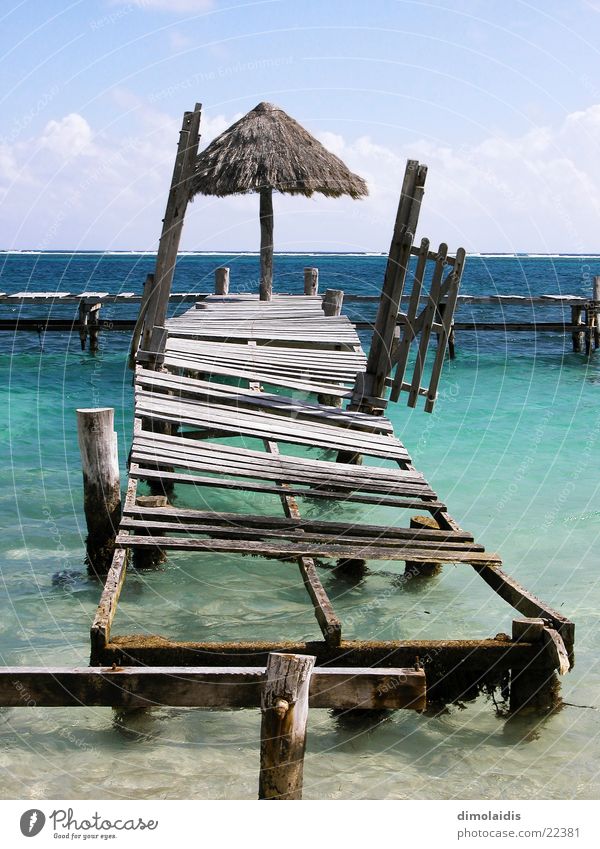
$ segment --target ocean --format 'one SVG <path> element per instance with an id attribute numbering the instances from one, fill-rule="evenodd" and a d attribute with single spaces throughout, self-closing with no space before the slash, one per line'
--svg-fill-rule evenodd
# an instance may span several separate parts
<path id="1" fill-rule="evenodd" d="M 303 797 L 310 799 L 599 798 L 600 786 L 599 554 L 600 352 L 589 360 L 571 352 L 571 339 L 555 334 L 457 333 L 457 359 L 446 363 L 434 414 L 407 408 L 405 398 L 388 409 L 397 434 L 459 523 L 504 559 L 506 571 L 576 622 L 576 668 L 563 679 L 564 708 L 548 718 L 504 720 L 485 696 L 432 717 L 399 711 L 378 723 L 346 724 L 325 710 L 310 711 Z M 133 421 L 131 375 L 126 366 L 128 336 L 120 333 L 101 335 L 98 356 L 81 351 L 77 335 L 1 332 L 0 337 L 0 425 L 5 459 L 0 467 L 2 611 L 0 622 L 0 662 L 5 665 L 87 665 L 89 656 L 89 629 L 101 589 L 83 568 L 85 528 L 75 415 L 76 407 L 114 406 L 124 471 Z M 0 795 L 4 798 L 256 798 L 260 719 L 258 711 L 156 710 L 123 716 L 107 708 L 31 709 L 0 709 Z M 154 573 L 129 571 L 114 627 L 114 633 L 158 633 L 180 639 L 317 638 L 319 631 L 298 573 L 276 562 L 222 555 L 201 566 L 182 554 Z M 513 613 L 468 566 L 451 566 L 424 585 L 394 583 L 399 564 L 374 562 L 362 583 L 340 585 L 328 571 L 322 578 L 349 637 L 398 638 L 486 637 L 510 630 Z M 154 268 L 152 254 L 0 253 L 0 291 L 140 291 L 146 274 Z M 463 294 L 590 294 L 592 275 L 600 273 L 600 256 L 468 256 L 462 289 Z M 303 266 L 314 265 L 320 269 L 320 289 L 339 288 L 356 295 L 379 292 L 386 258 L 376 255 L 289 255 L 275 256 L 275 291 L 301 291 Z M 256 255 L 184 254 L 178 260 L 174 291 L 212 291 L 214 267 L 231 266 L 231 291 L 257 291 L 258 260 Z M 531 319 L 531 308 L 463 307 L 458 317 L 468 322 L 486 316 Z M 373 317 L 375 306 L 352 302 L 346 311 L 354 319 Z M 244 496 L 222 496 L 220 508 L 241 511 Z M 105 308 L 102 317 L 135 315 L 135 308 Z M 537 310 L 538 320 L 553 320 L 559 308 Z M 54 306 L 52 317 L 73 313 L 72 305 Z M 0 317 L 13 317 L 18 308 L 0 305 Z M 21 315 L 42 315 L 47 308 L 30 306 Z M 370 334 L 360 333 L 366 348 Z"/>

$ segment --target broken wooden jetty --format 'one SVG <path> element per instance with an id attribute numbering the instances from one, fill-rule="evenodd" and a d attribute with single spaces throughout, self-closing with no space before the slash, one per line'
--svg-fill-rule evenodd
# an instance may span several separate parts
<path id="1" fill-rule="evenodd" d="M 571 336 L 573 352 L 584 353 L 589 357 L 600 347 L 600 276 L 595 276 L 590 298 L 572 294 L 544 294 L 537 296 L 505 295 L 458 295 L 456 313 L 452 323 L 448 347 L 449 358 L 454 359 L 458 347 L 456 332 L 484 333 L 491 332 L 528 334 L 533 339 L 539 332 Z M 42 336 L 49 332 L 78 333 L 83 351 L 88 344 L 90 353 L 98 352 L 100 335 L 113 332 L 130 334 L 136 326 L 136 318 L 102 317 L 101 311 L 104 306 L 122 308 L 141 303 L 144 296 L 134 292 L 44 292 L 31 290 L 8 294 L 0 292 L 0 307 L 19 310 L 18 316 L 0 314 L 0 331 L 15 331 L 35 332 Z M 552 320 L 504 320 L 504 308 L 519 307 L 539 315 L 540 311 L 568 311 L 569 319 L 556 317 Z M 170 293 L 169 307 L 198 302 L 212 294 L 205 292 Z M 351 303 L 368 304 L 377 303 L 380 296 L 345 294 L 344 305 Z M 462 320 L 461 312 L 472 306 L 485 307 L 487 314 L 479 320 Z M 219 291 L 219 283 L 225 278 L 229 284 L 229 268 L 217 267 L 215 271 L 215 291 Z M 69 305 L 77 307 L 72 316 L 53 317 L 47 312 Z M 356 329 L 373 331 L 373 324 L 365 319 L 353 322 Z M 310 267 L 304 270 L 306 278 L 318 281 L 318 268 Z M 46 307 L 45 312 L 33 317 L 27 307 Z M 408 304 L 408 295 L 404 295 L 403 306 Z M 398 323 L 400 331 L 403 319 L 400 315 Z M 422 296 L 420 303 L 425 304 L 426 298 Z M 23 314 L 23 308 L 27 308 L 28 314 Z"/>
<path id="2" fill-rule="evenodd" d="M 87 552 L 93 571 L 103 574 L 104 586 L 92 626 L 90 667 L 83 669 L 0 669 L 0 705 L 107 705 L 124 708 L 176 705 L 223 708 L 262 707 L 260 798 L 300 798 L 308 708 L 351 710 L 425 709 L 499 691 L 509 694 L 510 711 L 551 711 L 556 705 L 556 676 L 573 666 L 574 624 L 526 590 L 503 570 L 502 560 L 460 527 L 435 489 L 416 468 L 384 412 L 402 394 L 413 407 L 421 398 L 430 412 L 435 403 L 465 259 L 462 248 L 452 255 L 444 244 L 433 250 L 426 239 L 413 246 L 427 168 L 411 160 L 406 169 L 371 347 L 365 355 L 354 325 L 341 312 L 343 293 L 331 290 L 321 300 L 314 275 L 307 275 L 306 294 L 297 296 L 228 294 L 223 276 L 215 294 L 202 299 L 177 318 L 167 319 L 167 308 L 197 145 L 200 108 L 185 116 L 154 277 L 146 285 L 132 345 L 135 393 L 134 425 L 126 492 L 112 547 Z M 176 567 L 178 552 L 193 553 L 199 569 L 208 569 L 215 552 L 274 559 L 283 571 L 298 568 L 322 636 L 314 640 L 238 641 L 177 641 L 165 634 L 114 634 L 113 624 L 131 556 L 135 569 L 166 557 Z M 342 573 L 375 560 L 405 562 L 405 580 L 426 580 L 448 562 L 472 569 L 518 613 L 510 635 L 491 632 L 475 640 L 350 640 L 318 573 L 329 564 Z M 102 482 L 114 479 L 114 438 L 104 410 L 80 412 L 80 440 L 98 511 L 103 509 Z M 395 509 L 394 519 L 382 524 L 302 516 L 302 503 L 307 497 L 322 503 L 380 505 Z M 277 507 L 263 513 L 224 512 L 216 507 L 223 492 L 268 494 Z M 186 491 L 203 492 L 203 509 L 178 506 Z M 140 494 L 140 481 L 150 485 L 153 496 Z M 430 341 L 437 336 L 438 346 L 427 360 Z M 408 292 L 408 312 L 401 313 L 404 292 Z M 105 422 L 102 430 L 92 424 L 96 415 Z M 85 443 L 96 439 L 94 452 Z"/>

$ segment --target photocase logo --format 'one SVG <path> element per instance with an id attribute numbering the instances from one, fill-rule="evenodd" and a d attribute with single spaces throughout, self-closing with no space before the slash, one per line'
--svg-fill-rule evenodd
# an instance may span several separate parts
<path id="1" fill-rule="evenodd" d="M 20 819 L 20 828 L 23 835 L 29 837 L 35 836 L 41 832 L 45 824 L 46 818 L 43 812 L 38 809 L 30 809 L 23 813 Z"/>

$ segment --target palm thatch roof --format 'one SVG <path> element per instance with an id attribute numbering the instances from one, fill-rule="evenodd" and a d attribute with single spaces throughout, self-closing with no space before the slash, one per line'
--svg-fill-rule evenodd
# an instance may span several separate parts
<path id="1" fill-rule="evenodd" d="M 263 101 L 219 136 L 198 156 L 190 187 L 191 196 L 199 194 L 222 196 L 260 191 L 269 188 L 285 193 L 309 196 L 316 192 L 332 197 L 347 195 L 357 198 L 368 194 L 367 185 L 363 179 L 350 171 L 338 157 L 331 153 L 296 121 L 275 105 Z"/>

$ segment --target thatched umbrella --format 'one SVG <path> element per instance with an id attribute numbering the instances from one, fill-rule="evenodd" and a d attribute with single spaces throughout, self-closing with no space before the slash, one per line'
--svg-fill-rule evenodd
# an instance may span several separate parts
<path id="1" fill-rule="evenodd" d="M 191 196 L 198 193 L 221 196 L 256 192 L 260 194 L 261 254 L 260 300 L 270 300 L 272 291 L 273 241 L 273 214 L 272 195 L 273 189 L 283 193 L 311 196 L 315 191 L 332 198 L 347 195 L 356 198 L 366 195 L 368 191 L 364 180 L 351 172 L 340 159 L 331 153 L 296 121 L 275 105 L 262 102 L 214 140 L 197 158 L 195 170 L 191 180 Z"/>

